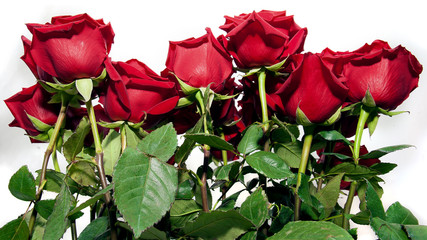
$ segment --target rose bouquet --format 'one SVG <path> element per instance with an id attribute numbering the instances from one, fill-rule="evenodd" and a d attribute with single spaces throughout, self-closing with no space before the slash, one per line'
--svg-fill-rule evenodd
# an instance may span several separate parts
<path id="1" fill-rule="evenodd" d="M 366 127 L 372 136 L 380 116 L 392 116 L 402 113 L 394 111 L 417 86 L 422 66 L 412 54 L 402 46 L 392 47 L 385 41 L 377 40 L 356 50 L 343 52 L 326 49 L 319 53 L 303 52 L 308 29 L 299 26 L 285 11 L 263 11 L 227 17 L 221 28 L 226 34 L 216 37 L 208 27 L 204 36 L 170 42 L 165 70 L 158 74 L 139 60 L 115 61 L 109 55 L 115 35 L 111 26 L 86 14 L 54 17 L 47 24 L 27 24 L 32 40 L 22 37 L 24 52 L 22 58 L 36 78 L 36 84 L 4 100 L 15 118 L 9 125 L 24 129 L 33 144 L 48 143 L 36 177 L 24 165 L 10 178 L 9 189 L 13 196 L 29 203 L 28 209 L 0 229 L 0 239 L 60 239 L 69 227 L 73 239 L 357 239 L 357 228 L 350 228 L 350 223 L 370 225 L 380 239 L 423 239 L 427 237 L 427 227 L 419 225 L 415 216 L 398 202 L 385 210 L 381 202 L 383 176 L 398 165 L 380 161 L 384 155 L 411 147 L 407 145 L 387 146 L 370 151 L 361 143 Z M 202 153 L 203 163 L 195 169 L 190 168 L 190 154 L 200 149 Z M 90 218 L 90 222 L 77 237 L 76 221 L 84 217 Z M 359 212 L 350 212 L 354 197 L 360 199 Z M 57 193 L 55 200 L 43 198 L 44 192 Z M 59 153 L 67 163 L 66 169 L 60 169 Z M 54 169 L 48 169 L 49 160 L 53 162 Z"/>

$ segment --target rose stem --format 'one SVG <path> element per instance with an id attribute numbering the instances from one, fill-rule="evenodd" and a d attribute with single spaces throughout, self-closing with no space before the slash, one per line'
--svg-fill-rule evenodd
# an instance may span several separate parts
<path id="1" fill-rule="evenodd" d="M 120 127 L 121 143 L 121 153 L 123 153 L 127 146 L 126 130 L 125 129 L 124 125 L 121 125 Z"/>
<path id="2" fill-rule="evenodd" d="M 359 119 L 357 125 L 354 143 L 353 152 L 353 159 L 355 164 L 358 165 L 359 161 L 359 158 L 361 142 L 362 137 L 365 124 L 370 114 L 371 113 L 364 108 L 366 107 L 362 105 L 360 114 Z M 342 227 L 347 230 L 349 229 L 349 221 L 346 217 L 345 215 L 350 213 L 351 208 L 354 197 L 357 187 L 357 181 L 352 181 L 350 187 L 349 193 L 344 208 L 343 216 L 342 221 Z"/>
<path id="3" fill-rule="evenodd" d="M 300 217 L 301 199 L 299 198 L 298 193 L 299 188 L 301 185 L 302 178 L 302 174 L 306 174 L 305 173 L 306 170 L 312 142 L 313 138 L 314 126 L 309 126 L 311 127 L 304 127 L 305 133 L 302 152 L 301 159 L 298 171 L 297 177 L 297 181 L 295 191 L 295 196 L 294 217 L 294 221 L 298 221 Z"/>
<path id="4" fill-rule="evenodd" d="M 43 190 L 42 186 L 43 186 L 45 181 L 47 168 L 49 159 L 56 145 L 57 139 L 60 133 L 66 114 L 67 108 L 68 103 L 67 105 L 63 100 L 61 106 L 58 116 L 54 129 L 52 136 L 50 138 L 47 149 L 45 151 L 42 167 L 40 174 L 40 179 L 38 189 L 35 200 L 34 205 L 41 199 Z M 31 237 L 33 232 L 37 214 L 35 207 L 34 207 L 30 218 L 29 225 L 30 239 Z"/>
<path id="5" fill-rule="evenodd" d="M 260 70 L 262 71 L 258 72 L 258 82 L 260 102 L 261 106 L 262 116 L 263 129 L 264 133 L 266 133 L 268 129 L 268 113 L 266 95 L 265 85 L 266 81 L 266 74 L 265 70 Z"/>
<path id="6" fill-rule="evenodd" d="M 104 190 L 107 186 L 107 181 L 104 168 L 103 157 L 103 151 L 100 137 L 98 131 L 95 113 L 91 100 L 89 100 L 86 104 L 88 114 L 94 141 L 95 147 L 95 153 L 96 151 L 95 159 L 102 187 Z M 111 239 L 116 240 L 117 238 L 117 233 L 115 225 L 116 221 L 116 216 L 115 212 L 109 211 L 109 217 L 111 232 Z M 108 191 L 104 196 L 106 205 L 111 209 L 111 197 Z"/>
<path id="7" fill-rule="evenodd" d="M 203 170 L 201 181 L 201 186 L 200 186 L 202 202 L 202 207 L 204 212 L 209 212 L 207 193 L 207 175 L 208 167 L 210 156 L 210 148 L 208 145 L 204 144 L 202 148 L 203 148 L 204 157 L 203 162 L 203 166 L 202 170 Z M 195 97 L 196 97 L 198 104 L 199 102 L 200 113 L 203 118 L 203 122 L 204 132 L 207 134 L 209 134 L 207 123 L 206 112 L 206 107 L 204 103 L 203 98 L 201 91 L 197 92 Z"/>

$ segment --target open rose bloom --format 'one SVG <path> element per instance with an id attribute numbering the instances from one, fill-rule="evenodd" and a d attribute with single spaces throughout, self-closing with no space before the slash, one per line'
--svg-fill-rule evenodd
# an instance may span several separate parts
<path id="1" fill-rule="evenodd" d="M 373 134 L 381 116 L 394 116 L 404 111 L 395 111 L 418 86 L 423 67 L 414 55 L 402 45 L 393 47 L 383 40 L 376 40 L 353 51 L 337 51 L 326 48 L 319 53 L 304 49 L 308 31 L 284 11 L 261 10 L 227 17 L 217 31 L 224 31 L 217 36 L 215 30 L 207 26 L 202 34 L 169 41 L 162 72 L 155 72 L 147 59 L 119 60 L 110 54 L 115 34 L 110 24 L 85 14 L 53 17 L 49 23 L 26 25 L 32 37 L 23 37 L 23 60 L 33 75 L 32 85 L 4 100 L 14 118 L 8 126 L 21 128 L 33 143 L 46 142 L 46 150 L 36 177 L 25 165 L 13 175 L 8 187 L 13 196 L 29 203 L 28 211 L 0 229 L 0 239 L 60 239 L 70 227 L 73 239 L 77 238 L 76 220 L 87 217 L 80 212 L 90 208 L 90 222 L 77 239 L 265 239 L 337 239 L 350 240 L 357 237 L 356 224 L 370 225 L 379 239 L 427 239 L 427 226 L 419 225 L 414 213 L 397 202 L 385 210 L 381 202 L 383 177 L 397 166 L 391 158 L 383 158 L 386 154 L 412 147 L 406 144 L 382 147 L 369 151 L 370 146 L 363 137 L 366 128 Z M 59 193 L 55 199 L 45 199 L 45 191 Z M 146 37 L 157 37 L 156 33 L 147 33 Z M 144 31 L 138 25 L 131 31 Z M 59 160 L 68 167 L 61 170 Z M 354 207 L 355 197 L 360 204 Z"/>

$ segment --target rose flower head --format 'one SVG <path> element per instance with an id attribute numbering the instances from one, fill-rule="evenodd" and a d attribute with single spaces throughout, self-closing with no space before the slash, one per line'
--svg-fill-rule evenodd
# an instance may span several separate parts
<path id="1" fill-rule="evenodd" d="M 102 19 L 96 20 L 85 14 L 71 16 L 58 16 L 52 18 L 51 23 L 41 24 L 27 24 L 27 27 L 32 34 L 32 40 L 22 37 L 24 44 L 25 54 L 21 57 L 29 67 L 37 79 L 48 81 L 51 79 L 46 79 L 46 75 L 54 77 L 61 83 L 69 83 L 81 78 L 96 78 L 101 74 L 104 68 L 104 63 L 110 51 L 114 36 L 114 33 L 110 24 L 105 24 Z"/>
<path id="2" fill-rule="evenodd" d="M 225 16 L 226 20 L 225 24 L 219 27 L 228 33 L 225 37 L 224 44 L 235 60 L 238 67 L 243 68 L 248 68 L 273 65 L 282 61 L 290 55 L 302 52 L 308 29 L 299 27 L 295 22 L 293 16 L 286 16 L 286 11 L 270 11 L 264 10 L 259 12 L 253 12 L 250 14 L 243 14 L 233 17 Z"/>
<path id="3" fill-rule="evenodd" d="M 348 97 L 349 101 L 355 103 L 363 101 L 368 91 L 373 100 L 375 105 L 386 110 L 393 110 L 403 102 L 418 85 L 419 76 L 423 68 L 414 55 L 405 48 L 400 45 L 392 49 L 385 41 L 376 40 L 371 44 L 366 44 L 362 47 L 352 52 L 334 52 L 330 50 L 325 50 L 322 54 L 327 62 L 341 62 L 342 66 L 336 69 L 337 73 L 344 77 L 349 88 L 349 93 Z"/>
<path id="4" fill-rule="evenodd" d="M 172 80 L 176 81 L 176 77 L 188 85 L 195 88 L 203 88 L 209 85 L 211 90 L 217 93 L 222 93 L 228 81 L 232 81 L 231 76 L 233 73 L 232 59 L 224 48 L 214 36 L 210 29 L 206 28 L 207 33 L 199 38 L 191 38 L 181 41 L 170 41 L 169 50 L 166 63 L 166 68 L 163 72 L 162 76 L 169 76 Z M 169 73 L 172 73 L 176 76 L 173 76 Z"/>
<path id="5" fill-rule="evenodd" d="M 153 126 L 174 109 L 179 99 L 175 84 L 167 79 L 159 76 L 155 73 L 143 63 L 135 59 L 124 62 L 114 62 L 106 61 L 106 66 L 109 77 L 106 84 L 106 91 L 100 98 L 100 102 L 103 104 L 108 117 L 115 121 L 129 121 L 134 123 L 138 123 L 145 120 L 144 124 L 144 128 L 149 128 Z"/>

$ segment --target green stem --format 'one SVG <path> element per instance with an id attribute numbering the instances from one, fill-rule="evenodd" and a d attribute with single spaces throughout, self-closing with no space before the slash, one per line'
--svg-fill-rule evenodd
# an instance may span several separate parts
<path id="1" fill-rule="evenodd" d="M 362 106 L 359 118 L 357 125 L 354 143 L 353 156 L 354 161 L 357 165 L 359 161 L 361 141 L 363 133 L 367 119 L 369 118 L 370 112 L 366 110 L 364 106 Z"/>
<path id="2" fill-rule="evenodd" d="M 91 100 L 86 102 L 86 106 L 93 136 L 95 148 L 95 158 L 101 184 L 102 188 L 104 189 L 108 186 L 104 168 L 103 155 L 103 151 L 100 137 L 98 131 L 95 113 Z M 111 233 L 111 239 L 116 240 L 117 238 L 117 233 L 115 225 L 116 223 L 116 219 L 115 213 L 109 212 L 109 216 Z M 110 192 L 104 194 L 106 206 L 111 207 L 112 204 Z"/>
<path id="3" fill-rule="evenodd" d="M 124 125 L 121 125 L 120 127 L 121 143 L 121 153 L 123 153 L 127 146 L 126 130 L 125 129 Z"/>
<path id="4" fill-rule="evenodd" d="M 260 101 L 261 106 L 262 118 L 263 128 L 264 132 L 267 132 L 268 128 L 268 112 L 266 96 L 265 84 L 266 82 L 266 74 L 265 70 L 261 70 L 258 74 L 258 86 Z"/>
<path id="5" fill-rule="evenodd" d="M 61 172 L 57 157 L 56 147 L 56 143 L 54 146 L 54 148 L 52 154 L 52 160 L 54 167 L 55 171 L 57 172 Z"/>
<path id="6" fill-rule="evenodd" d="M 62 102 L 60 110 L 53 132 L 52 136 L 50 137 L 48 145 L 45 152 L 42 167 L 40 174 L 40 179 L 36 196 L 36 199 L 34 205 L 41 199 L 43 190 L 43 186 L 45 181 L 46 175 L 49 159 L 56 145 L 57 140 L 65 118 L 66 116 L 67 106 L 68 105 Z M 37 215 L 37 212 L 34 206 L 30 219 L 29 224 L 29 228 L 30 234 L 29 239 L 31 239 L 33 232 Z"/>
<path id="7" fill-rule="evenodd" d="M 202 206 L 204 212 L 209 212 L 207 193 L 207 176 L 208 166 L 210 158 L 210 147 L 204 143 L 203 148 L 204 156 L 203 165 L 202 169 L 203 169 L 200 188 L 201 192 Z M 200 113 L 203 120 L 204 133 L 209 134 L 209 132 L 207 122 L 206 108 L 201 91 L 198 91 L 195 96 L 198 103 Z"/>
<path id="8" fill-rule="evenodd" d="M 77 231 L 76 224 L 75 220 L 72 220 L 71 223 L 71 236 L 72 240 L 77 240 Z"/>
<path id="9" fill-rule="evenodd" d="M 351 208 L 355 193 L 357 189 L 357 181 L 352 181 L 354 182 L 351 182 L 350 188 L 347 200 L 344 207 L 343 220 L 342 218 L 343 223 L 342 227 L 346 230 L 350 229 L 349 228 L 349 221 L 345 216 L 345 215 L 350 213 Z"/>
<path id="10" fill-rule="evenodd" d="M 311 149 L 311 146 L 313 138 L 314 126 L 310 126 L 312 127 L 306 127 L 304 128 L 305 132 L 304 140 L 301 158 L 297 176 L 297 181 L 295 191 L 295 196 L 294 217 L 295 221 L 298 221 L 300 217 L 301 200 L 298 195 L 299 187 L 301 186 L 302 176 L 304 174 L 305 174 Z"/>
<path id="11" fill-rule="evenodd" d="M 222 150 L 221 152 L 222 156 L 222 158 L 224 166 L 228 164 L 228 157 L 227 152 L 226 150 Z M 225 139 L 225 135 L 222 131 L 221 133 L 221 137 L 224 141 Z"/>
<path id="12" fill-rule="evenodd" d="M 354 142 L 353 153 L 353 159 L 355 164 L 358 165 L 359 163 L 360 151 L 361 141 L 364 129 L 366 122 L 369 117 L 370 113 L 369 109 L 365 109 L 368 107 L 362 106 L 359 118 L 357 125 L 355 138 Z M 357 189 L 357 181 L 353 181 L 350 186 L 349 194 L 348 194 L 344 209 L 342 221 L 342 226 L 345 230 L 349 229 L 349 221 L 350 220 L 346 219 L 345 215 L 350 213 L 351 207 L 355 193 Z"/>

